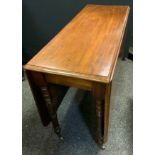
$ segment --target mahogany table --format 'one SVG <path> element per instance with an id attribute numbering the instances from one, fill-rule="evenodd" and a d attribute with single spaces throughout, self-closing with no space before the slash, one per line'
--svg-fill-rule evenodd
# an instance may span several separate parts
<path id="1" fill-rule="evenodd" d="M 92 92 L 96 107 L 96 125 L 97 141 L 101 148 L 105 148 L 108 136 L 108 132 L 110 108 L 110 98 L 112 81 L 118 57 L 123 40 L 129 13 L 129 6 L 120 6 L 88 5 L 80 11 L 72 21 L 68 24 L 37 54 L 25 65 L 25 70 L 38 108 L 43 124 L 46 125 L 51 121 L 52 121 L 55 133 L 61 137 L 60 128 L 57 117 L 57 110 L 62 99 L 68 87 L 76 87 L 81 89 L 88 90 Z"/>

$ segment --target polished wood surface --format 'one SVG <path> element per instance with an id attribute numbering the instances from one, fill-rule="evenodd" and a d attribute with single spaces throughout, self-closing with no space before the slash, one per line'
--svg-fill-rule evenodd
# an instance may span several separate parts
<path id="1" fill-rule="evenodd" d="M 120 49 L 128 17 L 129 11 L 129 6 L 115 6 L 93 5 L 88 5 L 67 25 L 31 60 L 28 63 L 25 67 L 25 69 L 65 76 L 78 78 L 106 83 L 109 83 L 112 79 Z"/>
<path id="2" fill-rule="evenodd" d="M 66 77 L 59 75 L 55 75 L 45 74 L 46 81 L 49 83 L 53 83 L 66 86 L 74 87 L 86 90 L 92 90 L 92 82 L 87 80 L 80 79 L 71 77 Z"/>
<path id="3" fill-rule="evenodd" d="M 44 125 L 48 125 L 49 122 L 52 121 L 55 133 L 60 137 L 60 128 L 57 116 L 57 110 L 68 87 L 75 87 L 91 91 L 93 95 L 95 106 L 96 104 L 96 125 L 97 141 L 100 147 L 104 149 L 106 145 L 108 137 L 109 120 L 110 110 L 110 98 L 112 81 L 119 53 L 122 46 L 129 12 L 129 6 L 114 6 L 92 5 L 87 5 L 65 28 L 61 30 L 59 34 L 53 39 L 34 57 L 25 65 L 25 67 L 28 78 L 41 118 Z"/>

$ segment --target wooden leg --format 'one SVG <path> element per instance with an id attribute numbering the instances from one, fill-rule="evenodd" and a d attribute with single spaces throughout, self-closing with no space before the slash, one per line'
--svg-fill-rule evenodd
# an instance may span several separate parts
<path id="1" fill-rule="evenodd" d="M 103 111 L 102 113 L 103 109 L 103 101 L 102 100 L 98 100 L 97 98 L 96 103 L 96 123 L 97 131 L 96 129 L 97 135 L 97 141 L 100 146 L 102 146 L 103 140 Z"/>
<path id="2" fill-rule="evenodd" d="M 102 85 L 104 84 L 95 83 L 93 89 L 93 94 L 96 106 L 96 125 L 97 131 L 96 129 L 97 135 L 97 141 L 99 145 L 102 149 L 105 149 L 108 138 L 108 132 L 109 122 L 110 106 L 110 101 L 111 87 L 111 83 Z"/>
<path id="3" fill-rule="evenodd" d="M 39 102 L 43 101 L 42 106 L 43 104 L 45 108 L 46 106 L 46 113 L 48 113 L 48 116 L 52 122 L 55 133 L 62 139 L 61 133 L 59 132 L 61 132 L 57 117 L 57 113 L 56 113 L 58 106 L 57 98 L 53 95 L 50 93 L 49 88 L 50 90 L 49 86 L 46 81 L 42 73 L 37 72 L 33 72 L 27 71 L 27 73 L 29 76 L 29 78 L 31 74 L 31 80 L 32 78 L 31 82 L 31 84 L 33 79 L 33 86 L 37 86 L 36 87 L 40 92 L 40 98 L 43 100 L 39 101 L 38 95 L 37 97 L 36 95 L 36 90 L 33 89 L 33 94 L 36 99 L 36 96 L 38 99 L 37 101 Z"/>
<path id="4" fill-rule="evenodd" d="M 104 143 L 106 143 L 108 139 L 108 135 L 109 123 L 110 109 L 110 102 L 111 92 L 112 82 L 108 84 L 106 84 L 105 90 L 105 94 L 104 98 L 105 96 L 104 109 Z"/>
<path id="5" fill-rule="evenodd" d="M 63 139 L 61 135 L 61 130 L 58 122 L 56 110 L 54 107 L 56 105 L 57 101 L 55 99 L 53 95 L 51 99 L 51 96 L 49 90 L 48 91 L 48 86 L 43 86 L 42 88 L 41 86 L 41 90 L 46 104 L 49 114 L 51 118 L 54 130 L 54 131 L 58 136 L 59 137 L 61 138 L 59 139 Z"/>

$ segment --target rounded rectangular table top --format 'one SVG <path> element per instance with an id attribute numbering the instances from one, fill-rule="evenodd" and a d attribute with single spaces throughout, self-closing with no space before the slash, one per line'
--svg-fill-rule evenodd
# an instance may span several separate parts
<path id="1" fill-rule="evenodd" d="M 25 65 L 25 69 L 61 75 L 79 78 L 107 83 L 111 81 L 112 79 L 116 64 L 122 42 L 124 34 L 129 13 L 129 6 L 124 6 L 88 5 L 82 9 L 72 21 L 68 24 L 37 54 Z"/>

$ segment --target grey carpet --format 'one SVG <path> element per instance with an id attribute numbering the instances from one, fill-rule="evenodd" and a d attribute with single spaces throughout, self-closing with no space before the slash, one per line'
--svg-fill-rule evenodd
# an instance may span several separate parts
<path id="1" fill-rule="evenodd" d="M 94 137 L 93 132 L 95 123 L 93 123 L 94 115 L 93 103 L 89 102 L 89 94 L 84 91 L 74 88 L 70 88 L 63 100 L 59 109 L 58 114 L 62 130 L 62 134 L 64 138 L 64 142 L 60 141 L 54 133 L 51 124 L 46 127 L 43 127 L 40 120 L 27 80 L 23 81 L 23 103 L 22 110 L 23 108 L 22 118 L 23 124 L 22 122 L 23 148 L 23 155 L 132 155 L 132 116 L 133 116 L 132 111 L 133 102 L 132 98 L 132 79 L 133 65 L 132 61 L 128 60 L 124 61 L 119 60 L 114 78 L 112 87 L 111 106 L 110 127 L 108 144 L 106 150 L 101 150 L 94 141 Z"/>

